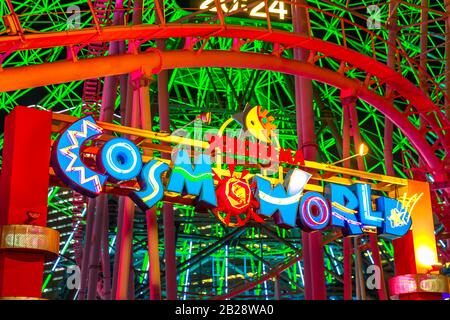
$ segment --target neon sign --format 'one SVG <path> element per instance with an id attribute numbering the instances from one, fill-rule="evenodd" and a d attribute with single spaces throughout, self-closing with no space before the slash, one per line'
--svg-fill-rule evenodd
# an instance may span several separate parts
<path id="1" fill-rule="evenodd" d="M 114 182 L 137 180 L 140 190 L 131 192 L 129 196 L 143 210 L 150 209 L 163 199 L 164 190 L 181 195 L 190 195 L 195 197 L 195 204 L 209 209 L 227 226 L 243 226 L 251 219 L 261 223 L 270 216 L 278 225 L 290 228 L 298 227 L 306 231 L 322 230 L 330 226 L 342 228 L 344 235 L 361 235 L 367 227 L 376 230 L 380 235 L 390 238 L 402 237 L 411 227 L 411 218 L 401 201 L 383 196 L 378 197 L 373 205 L 370 184 L 356 183 L 350 186 L 328 183 L 324 187 L 324 195 L 317 192 L 304 192 L 305 187 L 311 177 L 310 173 L 294 168 L 285 177 L 282 183 L 273 185 L 270 179 L 260 174 L 249 176 L 245 170 L 239 177 L 233 173 L 234 168 L 230 168 L 231 176 L 220 178 L 214 171 L 211 165 L 211 157 L 204 153 L 199 154 L 192 163 L 190 154 L 183 149 L 177 150 L 171 166 L 159 159 L 155 158 L 144 164 L 139 149 L 131 140 L 123 138 L 114 138 L 105 143 L 96 156 L 96 166 L 89 167 L 81 160 L 80 147 L 88 140 L 98 138 L 104 132 L 91 116 L 72 123 L 60 136 L 53 148 L 52 157 L 52 165 L 58 177 L 70 187 L 87 196 L 94 197 L 103 192 L 107 180 Z M 238 222 L 230 223 L 231 216 Z"/>

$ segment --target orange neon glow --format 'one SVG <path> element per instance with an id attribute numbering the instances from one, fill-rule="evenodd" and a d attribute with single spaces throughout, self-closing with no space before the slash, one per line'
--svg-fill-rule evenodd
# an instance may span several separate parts
<path id="1" fill-rule="evenodd" d="M 424 244 L 419 246 L 416 250 L 416 260 L 423 266 L 432 266 L 437 264 L 438 263 L 437 258 L 434 251 L 428 246 Z"/>
<path id="2" fill-rule="evenodd" d="M 398 199 L 406 205 L 411 216 L 412 222 L 411 228 L 412 232 L 416 266 L 416 274 L 436 273 L 433 269 L 433 265 L 437 265 L 439 262 L 437 254 L 436 241 L 434 231 L 434 226 L 431 202 L 429 187 L 428 183 L 411 180 L 408 180 L 408 186 L 399 192 L 406 192 L 413 200 L 402 198 L 404 199 Z"/>

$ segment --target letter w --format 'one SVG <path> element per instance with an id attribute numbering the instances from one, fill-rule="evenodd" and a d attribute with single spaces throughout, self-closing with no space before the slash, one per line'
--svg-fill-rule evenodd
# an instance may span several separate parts
<path id="1" fill-rule="evenodd" d="M 279 213 L 275 217 L 275 222 L 289 227 L 295 227 L 298 204 L 304 188 L 311 175 L 308 173 L 298 169 L 294 169 L 289 172 L 284 180 L 285 186 L 279 184 L 272 188 L 270 181 L 257 175 L 254 179 L 257 189 L 255 196 L 261 205 L 258 211 L 259 214 L 267 216 L 271 216 L 275 213 Z"/>

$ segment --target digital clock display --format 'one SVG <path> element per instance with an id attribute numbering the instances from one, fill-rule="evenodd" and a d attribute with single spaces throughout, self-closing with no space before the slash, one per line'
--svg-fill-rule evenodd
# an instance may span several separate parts
<path id="1" fill-rule="evenodd" d="M 224 14 L 232 14 L 239 17 L 245 17 L 245 16 L 254 18 L 267 19 L 267 12 L 271 18 L 275 18 L 277 20 L 284 20 L 289 17 L 290 5 L 286 4 L 282 1 L 267 1 L 267 9 L 265 0 L 255 1 L 241 0 L 228 0 L 230 1 L 220 0 L 220 8 Z M 207 10 L 216 13 L 217 11 L 217 7 L 214 0 L 178 0 L 177 2 L 179 6 L 185 10 Z"/>

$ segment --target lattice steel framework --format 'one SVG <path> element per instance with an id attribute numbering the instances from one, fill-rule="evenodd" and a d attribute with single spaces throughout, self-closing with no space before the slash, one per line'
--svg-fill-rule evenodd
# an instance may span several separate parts
<path id="1" fill-rule="evenodd" d="M 445 116 L 448 104 L 445 94 L 448 90 L 446 75 L 446 12 L 443 1 L 431 1 L 425 9 L 422 0 L 406 2 L 397 0 L 397 34 L 392 43 L 395 71 L 425 94 L 415 103 L 416 92 L 406 97 L 398 88 L 392 89 L 389 77 L 383 78 L 368 66 L 364 69 L 358 57 L 338 58 L 319 49 L 311 50 L 308 62 L 337 74 L 360 81 L 367 90 L 390 102 L 412 128 L 420 132 L 440 167 L 429 170 L 430 166 L 408 137 L 395 125 L 392 134 L 393 167 L 397 176 L 421 178 L 431 182 L 446 174 L 449 123 Z M 178 295 L 180 299 L 206 298 L 238 294 L 240 298 L 273 298 L 277 281 L 283 298 L 303 298 L 303 278 L 300 234 L 299 230 L 285 230 L 272 225 L 233 229 L 224 228 L 213 216 L 194 212 L 192 208 L 178 206 L 176 210 L 178 277 Z M 178 68 L 171 71 L 168 82 L 171 131 L 186 125 L 202 112 L 211 111 L 213 116 L 210 127 L 217 127 L 248 103 L 266 106 L 275 117 L 282 146 L 297 149 L 297 128 L 295 116 L 294 76 L 268 70 L 208 66 L 199 68 Z M 93 18 L 93 9 L 87 1 L 11 1 L 0 3 L 0 15 L 11 15 L 21 22 L 14 41 L 10 40 L 14 31 L 1 30 L 0 49 L 3 70 L 16 67 L 45 65 L 57 61 L 85 60 L 91 57 L 87 42 L 68 37 L 67 43 L 49 41 L 40 47 L 39 41 L 19 40 L 41 35 L 45 32 L 65 32 L 68 28 L 68 21 L 81 23 L 74 31 L 92 32 L 92 42 L 109 41 Z M 162 28 L 192 24 L 215 26 L 257 27 L 264 32 L 251 38 L 249 29 L 247 37 L 223 35 L 219 32 L 198 34 L 194 32 L 179 36 L 169 32 L 163 36 L 166 50 L 181 50 L 203 52 L 214 50 L 248 52 L 292 59 L 295 39 L 290 42 L 278 42 L 270 38 L 270 33 L 277 31 L 292 32 L 291 9 L 283 21 L 272 15 L 267 18 L 250 18 L 247 11 L 230 12 L 199 10 L 200 2 L 164 1 Z M 311 36 L 359 53 L 385 65 L 389 59 L 389 2 L 379 1 L 307 1 L 308 30 Z M 319 153 L 318 162 L 333 162 L 342 158 L 343 109 L 340 89 L 325 81 L 313 81 L 315 128 Z M 83 79 L 68 82 L 1 92 L 0 110 L 4 116 L 17 105 L 30 105 L 55 112 L 81 116 L 83 112 Z M 361 137 L 371 150 L 365 161 L 366 171 L 386 174 L 384 126 L 386 118 L 381 111 L 362 99 L 357 99 L 356 106 Z M 62 234 L 61 258 L 48 266 L 43 289 L 47 296 L 55 298 L 72 298 L 77 294 L 66 290 L 64 266 L 73 265 L 72 233 L 68 230 Z M 135 298 L 148 298 L 148 260 L 145 214 L 137 211 L 133 238 Z M 342 298 L 342 239 L 325 235 L 325 262 L 329 297 Z M 65 216 L 71 218 L 73 205 L 68 191 L 55 186 L 49 192 L 49 219 L 58 226 L 67 228 Z M 127 40 L 125 46 L 137 41 L 142 51 L 152 52 L 157 46 L 157 32 L 148 36 L 125 34 L 120 25 L 109 34 L 117 36 L 114 40 Z M 449 213 L 445 203 L 445 186 L 436 184 L 434 196 L 436 213 L 442 223 Z M 154 131 L 159 131 L 157 74 L 149 86 Z M 161 21 L 154 1 L 144 0 L 143 5 L 143 27 Z M 385 273 L 392 273 L 392 244 L 380 239 L 379 246 Z M 113 258 L 116 233 L 116 198 L 109 199 L 110 212 L 110 253 Z M 114 8 L 124 16 L 124 24 L 129 24 L 133 11 L 132 1 L 123 1 L 123 6 Z M 373 262 L 364 237 L 360 242 L 365 266 Z M 114 122 L 121 123 L 121 97 L 118 89 Z M 368 20 L 380 20 L 379 28 L 367 30 Z M 367 7 L 376 4 L 379 16 L 369 13 Z M 160 226 L 160 253 L 162 258 L 164 250 L 162 231 Z M 443 226 L 437 222 L 436 230 L 439 236 L 443 234 Z M 261 1 L 247 2 L 249 10 Z M 428 29 L 423 33 L 422 16 Z M 441 250 L 446 248 L 444 241 L 440 240 Z M 374 299 L 376 292 L 367 292 Z M 225 7 L 237 2 L 227 1 Z M 285 1 L 286 9 L 292 4 Z"/>

